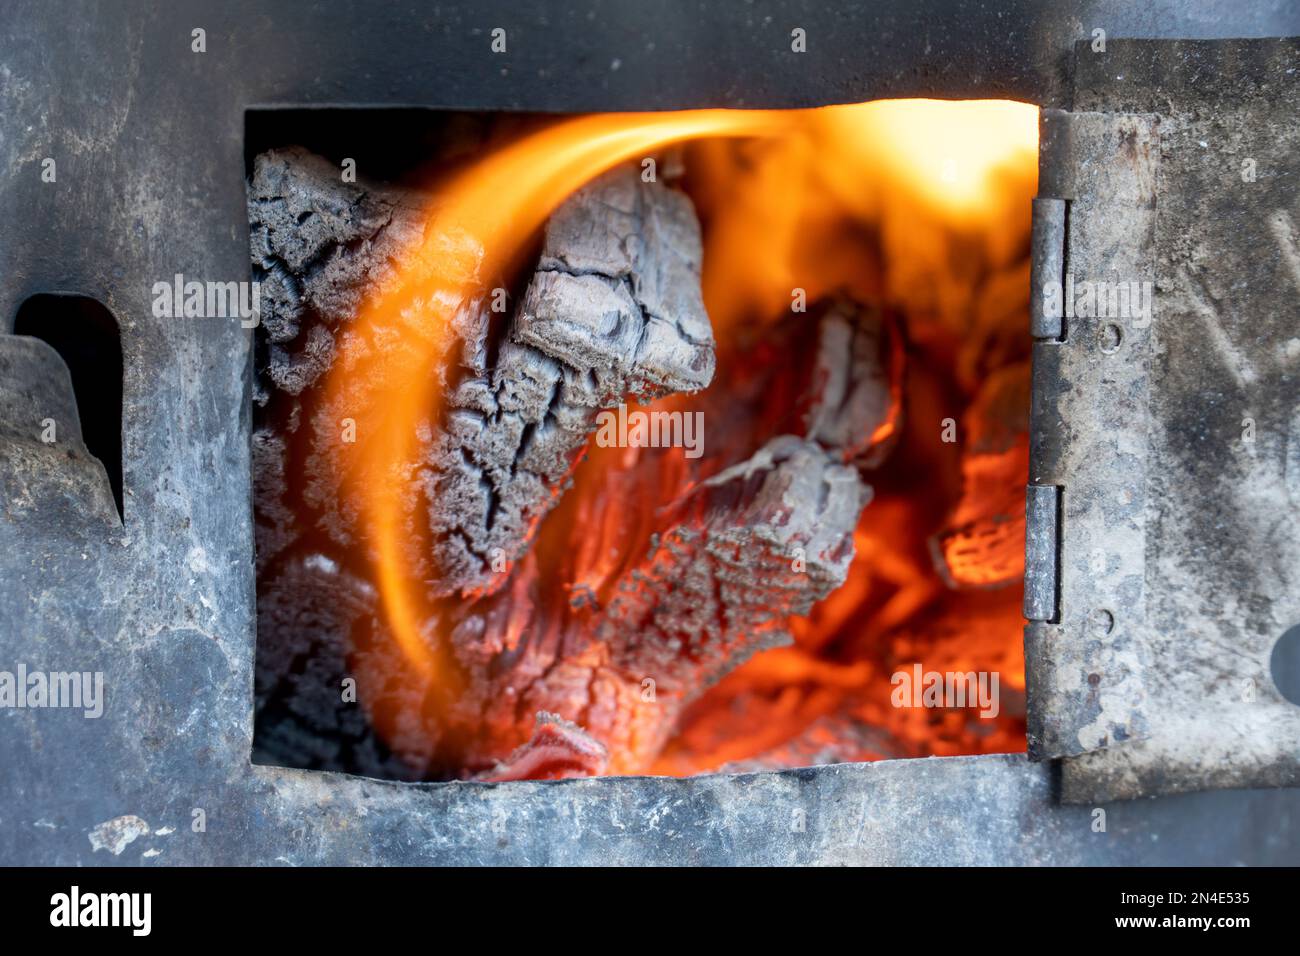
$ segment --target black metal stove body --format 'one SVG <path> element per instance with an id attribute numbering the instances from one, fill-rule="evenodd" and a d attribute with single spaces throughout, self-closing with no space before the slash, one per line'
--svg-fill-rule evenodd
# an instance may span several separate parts
<path id="1" fill-rule="evenodd" d="M 56 353 L 27 337 L 0 335 L 0 472 L 6 507 L 0 518 L 0 669 L 103 672 L 107 707 L 97 720 L 69 710 L 0 710 L 0 859 L 28 863 L 1023 863 L 1295 862 L 1300 854 L 1300 791 L 1239 789 L 1105 803 L 1146 793 L 1295 784 L 1300 722 L 1267 677 L 1268 648 L 1284 625 L 1300 621 L 1296 544 L 1298 294 L 1295 41 L 1156 42 L 1123 37 L 1297 36 L 1300 15 L 1285 6 L 1071 4 L 1049 12 L 1031 4 L 861 4 L 831 14 L 810 3 L 728 13 L 588 3 L 517 13 L 510 5 L 423 9 L 230 4 L 214 11 L 190 4 L 54 15 L 37 3 L 4 12 L 0 139 L 5 161 L 2 308 L 7 324 L 32 294 L 69 291 L 97 299 L 119 320 L 122 350 L 122 519 L 105 474 L 71 425 L 54 449 L 36 437 L 44 418 L 77 421 Z M 352 105 L 555 111 L 816 105 L 896 96 L 1012 97 L 1047 108 L 1035 243 L 1041 265 L 1158 283 L 1157 310 L 1146 328 L 1100 321 L 1036 325 L 1035 446 L 1028 575 L 1031 756 L 950 758 L 688 779 L 616 778 L 563 783 L 410 785 L 251 765 L 254 610 L 249 443 L 250 331 L 234 320 L 154 318 L 151 288 L 177 273 L 242 281 L 248 277 L 243 142 L 248 107 Z M 1251 449 L 1204 438 L 1255 419 L 1260 439 Z M 789 51 L 793 28 L 807 31 L 808 53 Z M 507 53 L 491 53 L 490 33 L 507 30 Z M 1091 51 L 1095 28 L 1106 31 L 1106 52 Z M 1256 179 L 1242 179 L 1242 159 L 1256 160 Z"/>

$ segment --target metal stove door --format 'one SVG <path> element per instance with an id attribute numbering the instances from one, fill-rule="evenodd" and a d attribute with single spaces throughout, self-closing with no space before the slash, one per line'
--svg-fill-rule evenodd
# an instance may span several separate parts
<path id="1" fill-rule="evenodd" d="M 1062 798 L 1070 803 L 1222 787 L 1296 785 L 1300 780 L 1300 707 L 1282 694 L 1291 679 L 1270 664 L 1300 657 L 1276 645 L 1300 620 L 1300 149 L 1300 43 L 1295 40 L 1113 41 L 1099 52 L 1086 42 L 1076 47 L 1074 111 L 1043 110 L 1039 199 L 1035 201 L 1032 329 L 1035 339 L 1025 607 L 1030 757 L 1063 759 Z"/>

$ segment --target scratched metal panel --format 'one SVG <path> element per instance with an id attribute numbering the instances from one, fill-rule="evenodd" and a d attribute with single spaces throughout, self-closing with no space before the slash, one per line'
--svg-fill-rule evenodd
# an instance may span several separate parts
<path id="1" fill-rule="evenodd" d="M 1144 660 L 1145 727 L 1142 739 L 1064 761 L 1063 799 L 1078 803 L 1209 788 L 1300 785 L 1300 706 L 1282 697 L 1269 666 L 1278 637 L 1300 621 L 1300 499 L 1295 483 L 1300 437 L 1300 128 L 1300 40 L 1181 42 L 1116 42 L 1102 55 L 1078 49 L 1076 109 L 1159 113 L 1159 181 L 1155 235 L 1157 311 L 1152 327 L 1143 578 L 1146 616 L 1130 634 Z M 1066 545 L 1070 543 L 1067 478 Z M 1113 385 L 1097 395 L 1109 402 Z"/>

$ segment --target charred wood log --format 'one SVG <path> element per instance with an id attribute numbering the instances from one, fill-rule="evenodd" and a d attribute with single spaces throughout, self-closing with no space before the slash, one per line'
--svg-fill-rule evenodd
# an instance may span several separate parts
<path id="1" fill-rule="evenodd" d="M 1024 572 L 1025 501 L 1023 486 L 1028 479 L 1029 455 L 1028 421 L 1030 369 L 1027 361 L 998 370 L 985 381 L 963 419 L 962 497 L 943 528 L 930 540 L 936 567 L 950 588 L 1003 587 L 1021 579 Z"/>
<path id="2" fill-rule="evenodd" d="M 513 316 L 497 315 L 502 296 L 493 289 L 458 310 L 449 353 L 435 370 L 447 405 L 407 493 L 422 500 L 432 553 L 422 571 L 434 596 L 489 592 L 504 584 L 505 573 L 527 548 L 541 519 L 552 508 L 592 431 L 596 413 L 626 399 L 645 401 L 668 393 L 696 391 L 709 383 L 714 369 L 713 338 L 699 292 L 700 231 L 688 198 L 659 183 L 643 183 L 634 168 L 618 168 L 567 200 L 547 223 L 540 261 Z M 338 170 L 322 158 L 292 148 L 257 156 L 249 199 L 253 262 L 263 286 L 265 340 L 263 404 L 269 387 L 295 397 L 316 383 L 333 360 L 335 343 L 368 296 L 393 278 L 393 264 L 415 249 L 423 235 L 422 210 L 429 202 L 412 193 L 340 181 Z M 339 423 L 327 414 L 313 419 L 306 459 L 308 503 L 320 511 L 320 524 L 343 547 L 356 544 L 355 509 L 337 493 Z M 289 429 L 297 429 L 296 405 Z"/>
<path id="3" fill-rule="evenodd" d="M 710 383 L 714 368 L 712 331 L 699 294 L 700 237 L 691 204 L 684 195 L 657 184 L 642 182 L 634 169 L 622 168 L 600 178 L 569 199 L 548 222 L 539 265 L 507 330 L 494 367 L 488 368 L 486 350 L 476 349 L 461 381 L 451 389 L 445 427 L 427 456 L 426 490 L 436 578 L 431 587 L 438 595 L 496 590 L 534 537 L 539 522 L 551 509 L 595 426 L 596 413 L 628 399 L 645 401 L 673 392 L 695 392 Z"/>
<path id="4" fill-rule="evenodd" d="M 889 448 L 901 407 L 896 391 L 901 343 L 895 330 L 891 350 L 886 343 L 890 333 L 879 313 L 844 298 L 830 300 L 819 320 L 815 377 L 815 399 L 807 420 L 807 437 L 844 458 L 867 467 L 878 463 Z"/>
<path id="5" fill-rule="evenodd" d="M 263 367 L 270 386 L 294 396 L 315 383 L 333 361 L 336 334 L 356 315 L 364 297 L 393 279 L 397 263 L 423 236 L 423 197 L 411 192 L 342 181 L 339 168 L 304 149 L 272 150 L 255 158 L 248 196 L 252 262 L 261 287 L 261 323 L 267 348 Z M 264 386 L 258 394 L 263 405 L 268 397 Z"/>
<path id="6" fill-rule="evenodd" d="M 797 404 L 806 414 L 774 429 L 769 413 L 752 414 L 753 431 L 689 468 L 678 451 L 640 452 L 601 473 L 572 507 L 595 529 L 619 527 L 617 558 L 609 559 L 610 541 L 574 541 L 559 559 L 528 553 L 545 518 L 564 497 L 602 409 L 705 388 L 714 374 L 714 338 L 699 295 L 700 238 L 689 199 L 661 185 L 642 183 L 634 170 L 614 170 L 568 200 L 547 224 L 539 259 L 512 314 L 493 312 L 491 290 L 456 313 L 451 346 L 434 368 L 445 402 L 407 487 L 408 511 L 423 523 L 430 552 L 411 562 L 435 597 L 468 596 L 471 601 L 443 601 L 439 614 L 464 690 L 432 727 L 418 688 L 404 688 L 399 662 L 360 646 L 357 631 L 383 630 L 354 547 L 360 541 L 354 515 L 338 492 L 337 423 L 311 401 L 335 348 L 373 286 L 391 280 L 390 264 L 422 239 L 419 196 L 340 182 L 334 167 L 299 150 L 259 156 L 250 195 L 254 262 L 272 287 L 265 304 L 264 424 L 255 438 L 263 624 L 293 651 L 259 658 L 259 706 L 288 715 L 262 743 L 299 754 L 298 765 L 329 766 L 328 753 L 311 751 L 299 737 L 305 726 L 378 764 L 397 757 L 342 729 L 338 715 L 309 717 L 312 705 L 335 710 L 340 667 L 358 664 L 389 699 L 386 741 L 422 772 L 436 773 L 430 739 L 453 739 L 450 772 L 494 779 L 643 770 L 654 760 L 686 703 L 758 650 L 790 641 L 786 623 L 843 583 L 853 551 L 852 534 L 871 492 L 859 472 L 886 439 L 898 373 L 887 358 L 889 334 L 879 313 L 840 299 L 794 321 L 814 323 L 816 336 L 789 330 L 810 345 Z M 735 394 L 699 397 L 704 416 L 725 424 L 735 420 Z M 654 495 L 654 504 L 619 516 L 635 487 Z M 302 663 L 316 653 L 333 662 L 324 672 Z"/>
<path id="7" fill-rule="evenodd" d="M 510 590 L 463 620 L 451 635 L 458 659 L 469 679 L 461 706 L 476 739 L 464 758 L 469 768 L 487 765 L 527 737 L 535 713 L 555 713 L 573 722 L 608 749 L 611 773 L 645 770 L 670 734 L 682 707 L 715 681 L 757 651 L 789 642 L 788 617 L 803 613 L 843 581 L 853 554 L 852 532 L 870 492 L 854 468 L 837 462 L 814 443 L 783 435 L 749 459 L 700 484 L 672 507 L 642 557 L 601 587 L 568 604 L 545 603 L 518 574 Z"/>
<path id="8" fill-rule="evenodd" d="M 260 639 L 255 661 L 256 731 L 253 748 L 259 758 L 307 769 L 342 769 L 373 776 L 414 779 L 419 770 L 377 737 L 366 710 L 344 682 L 355 675 L 352 634 L 359 621 L 373 622 L 377 612 L 375 589 L 322 554 L 312 554 L 287 560 L 261 578 L 257 606 Z"/>

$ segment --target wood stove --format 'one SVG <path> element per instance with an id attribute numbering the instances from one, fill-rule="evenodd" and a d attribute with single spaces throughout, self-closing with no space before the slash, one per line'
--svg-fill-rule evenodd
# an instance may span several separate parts
<path id="1" fill-rule="evenodd" d="M 934 862 L 1077 862 L 1295 861 L 1298 802 L 1293 787 L 1300 762 L 1300 711 L 1292 677 L 1300 599 L 1295 513 L 1300 506 L 1295 135 L 1297 43 L 1300 24 L 1282 5 L 1205 17 L 1178 3 L 1151 14 L 1108 3 L 1076 3 L 1067 14 L 959 3 L 819 10 L 795 5 L 736 21 L 722 11 L 687 25 L 638 8 L 372 10 L 347 6 L 325 19 L 288 8 L 190 7 L 57 26 L 34 9 L 5 16 L 4 139 L 12 175 L 1 191 L 11 223 L 0 395 L 5 501 L 0 650 L 32 671 L 102 673 L 107 708 L 97 720 L 67 709 L 9 708 L 0 747 L 5 856 L 23 862 Z M 713 706 L 768 720 L 783 692 L 729 696 L 716 663 L 763 649 L 787 615 L 813 613 L 851 579 L 853 534 L 902 424 L 890 416 L 907 387 L 897 356 L 922 350 L 915 322 L 836 288 L 811 296 L 803 331 L 726 338 L 699 307 L 720 214 L 683 214 L 682 195 L 708 213 L 699 145 L 642 149 L 572 197 L 565 189 L 485 288 L 484 325 L 458 328 L 445 380 L 451 413 L 429 423 L 440 453 L 421 522 L 439 532 L 432 566 L 404 565 L 450 606 L 475 609 L 448 624 L 449 647 L 493 650 L 452 668 L 482 695 L 432 702 L 441 727 L 456 706 L 511 715 L 441 747 L 402 692 L 388 714 L 366 705 L 422 664 L 409 654 L 371 674 L 317 646 L 277 652 L 276 635 L 328 632 L 338 609 L 379 621 L 390 636 L 367 660 L 404 651 L 391 583 L 373 570 L 370 505 L 307 468 L 294 494 L 316 496 L 308 532 L 278 511 L 287 444 L 309 457 L 339 353 L 386 401 L 396 394 L 343 333 L 417 243 L 439 176 L 486 154 L 487 142 L 624 112 L 718 108 L 747 129 L 772 111 L 897 99 L 1011 100 L 1039 107 L 1037 197 L 1023 215 L 1024 335 L 978 371 L 1026 412 L 1023 447 L 1025 548 L 1003 551 L 1018 495 L 985 527 L 962 492 L 983 473 L 956 474 L 942 523 L 924 536 L 945 587 L 990 573 L 971 547 L 1023 562 L 1023 700 L 1010 695 L 1000 738 L 913 760 L 923 754 L 868 719 L 821 748 L 789 737 L 724 760 L 679 735 Z M 573 471 L 578 445 L 614 397 L 700 392 L 716 369 L 758 369 L 763 348 L 789 376 L 753 380 L 747 409 L 798 408 L 793 424 L 748 412 L 705 440 L 705 453 L 731 438 L 738 453 L 699 473 L 681 446 L 640 471 L 615 447 L 600 472 Z M 508 701 L 538 601 L 562 587 L 562 620 L 621 648 L 627 685 L 572 710 L 561 690 Z M 606 579 L 526 568 L 545 547 L 560 567 L 608 502 L 662 480 L 666 462 L 681 471 Z M 691 669 L 662 661 L 663 642 L 716 632 L 691 624 L 694 541 L 713 541 L 718 581 L 764 600 L 718 598 L 723 658 L 688 645 Z M 489 480 L 480 503 L 457 461 L 482 467 L 492 446 L 549 453 L 534 488 Z M 455 431 L 483 401 L 528 415 L 546 368 L 556 374 L 528 435 Z M 52 330 L 103 320 L 113 320 L 104 348 L 121 362 L 84 374 Z M 595 326 L 622 308 L 643 324 L 579 339 L 581 305 L 596 295 Z M 330 454 L 348 454 L 347 418 L 367 441 L 367 419 L 330 410 Z M 977 586 L 957 614 L 1005 612 Z M 331 707 L 273 690 L 283 680 L 295 690 L 334 689 Z M 549 449 L 530 444 L 549 421 L 573 424 Z M 259 313 L 243 310 L 238 283 L 259 282 Z M 865 659 L 837 658 L 836 681 L 851 681 Z M 340 140 L 366 148 L 349 179 Z M 659 351 L 614 346 L 666 333 Z M 799 726 L 844 723 L 828 708 Z M 574 660 L 559 654 L 542 663 L 553 677 Z"/>

